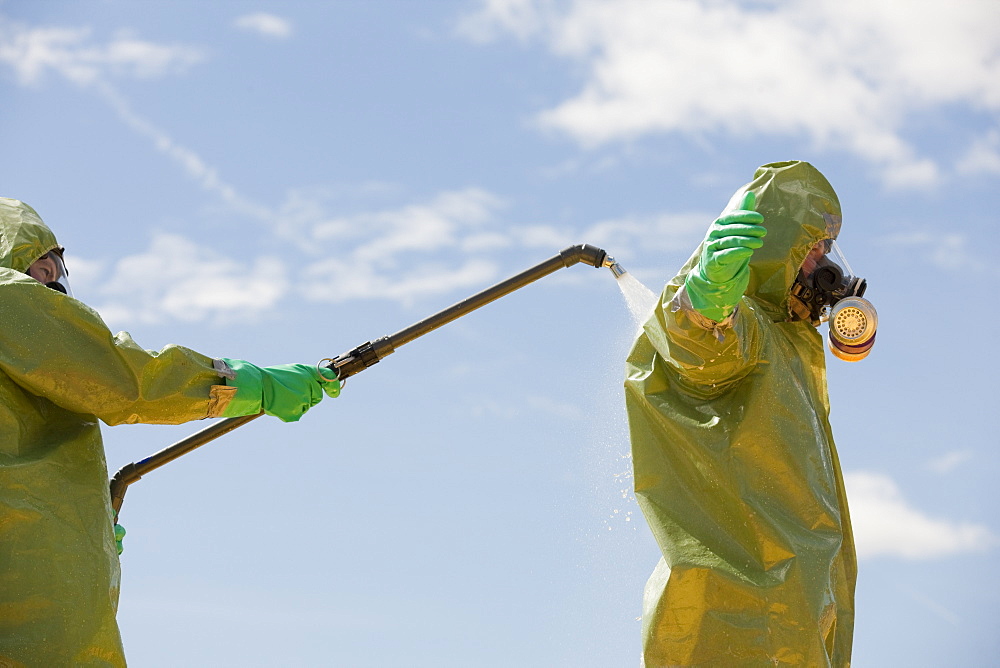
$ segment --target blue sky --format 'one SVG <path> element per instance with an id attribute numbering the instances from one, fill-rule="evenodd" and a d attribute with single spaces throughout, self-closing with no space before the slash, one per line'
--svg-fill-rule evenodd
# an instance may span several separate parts
<path id="1" fill-rule="evenodd" d="M 840 244 L 879 310 L 881 331 L 871 357 L 855 365 L 828 359 L 832 420 L 847 480 L 860 557 L 855 666 L 983 665 L 997 655 L 998 439 L 991 427 L 997 339 L 994 197 L 1000 183 L 1000 10 L 994 2 L 633 2 L 498 0 L 488 2 L 0 2 L 1 194 L 32 203 L 66 245 L 75 294 L 149 349 L 173 343 L 261 364 L 320 360 L 401 328 L 580 241 L 605 248 L 654 291 L 674 274 L 733 192 L 764 162 L 805 158 L 826 173 L 846 212 Z M 559 272 L 399 350 L 293 426 L 261 419 L 145 478 L 131 489 L 121 518 L 127 529 L 120 622 L 132 665 L 637 666 L 641 592 L 658 554 L 632 495 L 620 383 L 633 326 L 611 274 L 581 266 Z M 196 426 L 105 429 L 111 470 L 188 435 Z"/>

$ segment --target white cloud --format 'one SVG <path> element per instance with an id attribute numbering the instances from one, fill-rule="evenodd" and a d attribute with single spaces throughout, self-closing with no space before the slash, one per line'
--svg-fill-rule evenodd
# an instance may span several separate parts
<path id="1" fill-rule="evenodd" d="M 933 264 L 943 269 L 955 271 L 964 271 L 981 268 L 981 264 L 974 256 L 965 235 L 951 233 L 942 235 L 935 240 L 930 250 L 930 258 Z"/>
<path id="2" fill-rule="evenodd" d="M 122 34 L 103 47 L 97 47 L 97 61 L 106 65 L 109 71 L 117 75 L 144 79 L 160 77 L 169 74 L 178 74 L 203 61 L 205 56 L 201 49 L 186 45 L 160 44 L 139 39 L 127 34 Z"/>
<path id="3" fill-rule="evenodd" d="M 881 0 L 822 0 L 805 4 L 781 0 L 751 5 L 693 0 L 575 0 L 559 3 L 543 0 L 490 0 L 460 23 L 459 32 L 480 43 L 505 33 L 524 39 L 540 39 L 557 55 L 581 65 L 586 76 L 579 93 L 538 114 L 540 125 L 570 134 L 586 147 L 630 139 L 653 133 L 724 133 L 732 137 L 775 136 L 802 137 L 819 147 L 848 150 L 879 168 L 888 186 L 922 187 L 939 179 L 939 167 L 904 139 L 902 128 L 912 113 L 958 104 L 978 112 L 1000 113 L 1000 57 L 1000 5 L 994 2 L 923 2 L 916 11 L 910 3 Z M 965 164 L 976 168 L 975 155 Z"/>
<path id="4" fill-rule="evenodd" d="M 944 474 L 950 473 L 973 458 L 973 452 L 969 450 L 960 450 L 949 452 L 928 462 L 927 468 L 935 473 Z"/>
<path id="5" fill-rule="evenodd" d="M 549 3 L 540 3 L 535 0 L 482 0 L 480 11 L 463 16 L 458 22 L 457 31 L 464 37 L 478 43 L 485 43 L 498 39 L 503 33 L 511 33 L 523 40 L 535 35 L 541 30 L 544 22 L 543 13 Z"/>
<path id="6" fill-rule="evenodd" d="M 76 260 L 71 268 L 78 293 L 118 327 L 133 321 L 226 321 L 256 316 L 273 307 L 282 298 L 293 293 L 313 302 L 336 303 L 358 299 L 382 299 L 408 305 L 430 296 L 459 293 L 464 297 L 493 283 L 518 249 L 544 248 L 548 255 L 587 238 L 588 234 L 636 245 L 642 240 L 640 221 L 629 222 L 627 233 L 620 231 L 621 222 L 602 223 L 581 235 L 570 228 L 561 229 L 539 225 L 504 225 L 495 218 L 504 201 L 479 187 L 440 193 L 421 202 L 342 217 L 331 216 L 330 192 L 295 190 L 275 218 L 273 256 L 237 261 L 226 257 L 224 251 L 197 244 L 177 234 L 157 234 L 148 249 L 120 260 L 114 265 Z M 301 267 L 302 287 L 290 285 L 285 272 L 287 266 Z M 520 262 L 510 272 L 525 268 Z"/>
<path id="7" fill-rule="evenodd" d="M 481 233 L 474 233 L 462 240 L 460 247 L 463 253 L 474 253 L 506 248 L 510 246 L 512 242 L 508 235 L 502 234 L 498 232 L 485 232 Z"/>
<path id="8" fill-rule="evenodd" d="M 956 168 L 959 173 L 967 175 L 980 173 L 985 174 L 1000 175 L 1000 131 L 992 130 L 985 136 L 974 142 L 963 157 L 958 161 Z"/>
<path id="9" fill-rule="evenodd" d="M 298 193 L 294 224 L 289 225 L 289 230 L 312 245 L 350 247 L 353 259 L 379 263 L 394 262 L 393 258 L 400 253 L 454 247 L 470 232 L 477 233 L 503 203 L 497 196 L 477 187 L 462 190 L 448 191 L 439 194 L 426 203 L 411 204 L 398 208 L 339 217 L 327 217 L 324 205 L 316 201 L 309 203 Z"/>
<path id="10" fill-rule="evenodd" d="M 124 33 L 105 43 L 94 39 L 89 29 L 26 26 L 0 19 L 0 63 L 12 67 L 22 85 L 38 84 L 48 72 L 101 96 L 124 125 L 145 139 L 205 191 L 215 194 L 233 210 L 267 225 L 277 240 L 292 244 L 307 255 L 324 256 L 305 269 L 315 282 L 303 293 L 306 298 L 325 302 L 379 298 L 409 303 L 420 297 L 482 287 L 500 273 L 495 253 L 516 248 L 556 250 L 580 241 L 612 244 L 621 251 L 639 244 L 669 246 L 678 228 L 689 224 L 676 218 L 606 221 L 586 230 L 537 224 L 499 226 L 493 217 L 505 204 L 498 196 L 479 188 L 443 192 L 427 201 L 350 215 L 333 215 L 332 192 L 293 190 L 281 206 L 273 208 L 244 196 L 195 151 L 177 142 L 169 133 L 138 111 L 113 83 L 115 77 L 149 77 L 181 72 L 203 59 L 203 53 L 192 47 L 158 44 Z M 108 283 L 91 291 L 105 301 L 101 310 L 109 320 L 197 320 L 242 317 L 269 308 L 287 289 L 279 260 L 262 258 L 248 264 L 234 262 L 175 235 L 158 235 L 149 250 L 121 261 L 110 271 Z M 239 27 L 278 37 L 290 34 L 291 27 L 276 16 L 258 14 L 241 17 Z M 385 196 L 386 184 L 365 184 L 363 191 Z M 337 248 L 335 261 L 319 249 Z M 464 258 L 444 260 L 445 253 L 460 252 Z M 707 218 L 698 216 L 699 235 Z M 166 265 L 155 258 L 174 258 Z"/>
<path id="11" fill-rule="evenodd" d="M 389 258 L 404 252 L 421 252 L 457 246 L 460 235 L 478 227 L 487 220 L 500 204 L 500 200 L 484 190 L 474 188 L 460 191 L 442 193 L 427 205 L 412 205 L 396 211 L 391 211 L 362 217 L 354 222 L 353 229 L 365 236 L 365 241 L 354 250 L 354 257 L 359 260 L 379 263 L 384 262 L 395 262 Z M 316 232 L 322 234 L 322 228 Z"/>
<path id="12" fill-rule="evenodd" d="M 940 558 L 962 553 L 988 549 L 1000 543 L 997 537 L 987 526 L 964 522 L 958 523 L 928 515 L 910 505 L 895 482 L 888 476 L 870 472 L 855 472 L 845 474 L 852 520 L 859 559 L 888 556 L 912 560 Z"/>
<path id="13" fill-rule="evenodd" d="M 206 320 L 224 321 L 252 317 L 271 308 L 287 293 L 289 286 L 286 268 L 281 260 L 271 257 L 258 258 L 250 264 L 240 263 L 224 256 L 204 243 L 197 243 L 178 235 L 161 233 L 154 237 L 148 250 L 119 260 L 111 267 L 108 280 L 90 290 L 97 298 L 85 297 L 86 301 L 97 304 L 96 308 L 108 322 L 120 327 L 134 321 L 153 323 L 171 320 L 192 322 Z"/>
<path id="14" fill-rule="evenodd" d="M 99 283 L 106 270 L 105 262 L 79 257 L 70 249 L 68 253 L 67 266 L 71 288 L 79 295 L 81 287 L 85 292 L 93 288 Z"/>
<path id="15" fill-rule="evenodd" d="M 50 27 L 31 28 L 0 16 L 0 62 L 11 67 L 22 84 L 35 84 L 41 81 L 46 72 L 50 70 L 83 87 L 115 76 L 138 78 L 150 78 L 179 73 L 204 60 L 204 55 L 201 50 L 187 45 L 161 44 L 142 40 L 124 33 L 103 44 L 92 42 L 90 29 Z"/>
<path id="16" fill-rule="evenodd" d="M 494 218 L 505 202 L 480 187 L 443 192 L 423 202 L 344 216 L 330 213 L 341 208 L 336 188 L 293 189 L 282 205 L 273 208 L 248 198 L 223 179 L 217 169 L 137 110 L 113 82 L 115 76 L 148 77 L 183 71 L 204 57 L 198 49 L 153 43 L 124 34 L 104 43 L 94 39 L 89 29 L 29 27 L 0 18 L 0 64 L 11 67 L 22 85 L 33 85 L 50 73 L 101 97 L 125 126 L 139 135 L 206 191 L 214 194 L 234 210 L 266 226 L 280 245 L 274 253 L 294 251 L 316 259 L 305 270 L 315 281 L 303 293 L 307 299 L 327 302 L 379 298 L 408 303 L 421 297 L 483 287 L 500 273 L 495 254 L 509 249 L 543 247 L 553 252 L 580 239 L 574 230 L 543 225 L 498 226 Z M 108 321 L 219 320 L 250 316 L 270 308 L 289 289 L 281 261 L 272 257 L 239 263 L 177 235 L 156 235 L 149 249 L 88 273 L 88 263 L 78 261 L 80 281 L 89 287 L 88 302 L 97 303 Z M 239 26 L 278 36 L 287 35 L 291 28 L 275 16 L 254 15 L 241 18 Z M 392 188 L 378 183 L 351 188 L 353 198 L 361 191 L 383 197 Z M 463 258 L 445 258 L 458 251 Z M 96 282 L 110 276 L 102 286 Z"/>
<path id="17" fill-rule="evenodd" d="M 697 244 L 713 215 L 705 213 L 655 214 L 602 221 L 583 227 L 530 224 L 506 224 L 496 219 L 505 202 L 494 194 L 476 187 L 440 193 L 424 202 L 417 202 L 394 208 L 333 217 L 328 213 L 334 206 L 323 192 L 295 191 L 278 215 L 278 233 L 306 253 L 317 254 L 317 249 L 337 249 L 333 257 L 325 250 L 307 269 L 310 278 L 307 298 L 325 302 L 378 298 L 410 303 L 420 297 L 485 286 L 496 277 L 504 263 L 498 262 L 498 253 L 508 257 L 518 249 L 554 253 L 572 244 L 584 242 L 605 248 L 621 261 L 643 252 L 687 252 Z M 445 259 L 454 252 L 465 259 Z"/>
<path id="18" fill-rule="evenodd" d="M 511 236 L 516 239 L 518 245 L 527 248 L 544 248 L 556 250 L 572 245 L 577 237 L 570 228 L 559 228 L 549 225 L 524 225 L 511 230 Z"/>
<path id="19" fill-rule="evenodd" d="M 369 263 L 340 259 L 315 264 L 309 268 L 306 275 L 310 279 L 305 294 L 307 298 L 315 301 L 333 303 L 356 299 L 384 299 L 409 304 L 420 298 L 458 290 L 485 287 L 496 276 L 497 270 L 495 263 L 480 259 L 466 260 L 455 266 L 423 261 L 419 261 L 394 271 L 381 270 Z"/>
<path id="20" fill-rule="evenodd" d="M 915 230 L 907 233 L 883 237 L 877 240 L 877 244 L 895 249 L 912 248 L 916 254 L 937 268 L 949 271 L 972 271 L 977 272 L 988 271 L 992 268 L 981 260 L 972 247 L 967 236 L 959 233 L 947 232 L 932 233 L 927 231 Z M 951 221 L 954 226 L 959 227 L 959 221 Z"/>
<path id="21" fill-rule="evenodd" d="M 476 254 L 460 263 L 443 263 L 440 252 L 448 250 L 487 251 L 508 245 L 507 237 L 501 232 L 485 229 L 503 201 L 481 188 L 442 192 L 426 203 L 411 204 L 398 208 L 334 218 L 325 215 L 325 206 L 304 203 L 301 193 L 297 195 L 297 219 L 291 227 L 310 245 L 321 248 L 337 248 L 335 258 L 325 257 L 307 269 L 312 281 L 307 296 L 318 301 L 333 302 L 359 298 L 387 298 L 408 303 L 417 297 L 446 292 L 459 288 L 482 285 L 496 275 L 496 264 Z"/>
<path id="22" fill-rule="evenodd" d="M 490 255 L 514 244 L 507 230 L 487 229 L 501 200 L 485 190 L 473 188 L 443 192 L 425 202 L 343 218 L 329 216 L 330 203 L 297 190 L 293 195 L 294 205 L 279 208 L 295 217 L 291 226 L 304 236 L 296 241 L 288 236 L 291 228 L 275 226 L 272 255 L 236 261 L 221 250 L 176 234 L 157 233 L 147 249 L 121 259 L 112 264 L 75 258 L 70 269 L 77 296 L 94 305 L 112 326 L 127 327 L 131 322 L 196 321 L 225 322 L 256 317 L 274 307 L 280 300 L 293 293 L 309 301 L 336 303 L 357 299 L 381 299 L 407 304 L 428 296 L 458 292 L 469 293 L 487 286 L 498 276 L 499 265 Z M 301 267 L 302 287 L 291 285 L 287 272 L 290 266 Z M 304 261 L 304 247 L 310 248 Z"/>
<path id="23" fill-rule="evenodd" d="M 344 242 L 356 239 L 361 239 L 361 249 L 354 251 L 370 257 L 394 255 L 402 251 L 431 249 L 455 245 L 458 236 L 467 229 L 477 227 L 486 222 L 502 202 L 498 197 L 480 188 L 468 188 L 464 190 L 445 191 L 424 204 L 412 204 L 399 208 L 328 219 L 323 218 L 324 209 L 315 202 L 306 205 L 300 195 L 297 206 L 300 215 L 295 227 L 297 234 L 305 234 L 315 242 Z"/>
<path id="24" fill-rule="evenodd" d="M 641 216 L 636 216 L 600 221 L 587 228 L 583 236 L 587 242 L 608 249 L 618 260 L 627 260 L 630 256 L 639 252 L 682 252 L 687 253 L 697 246 L 716 214 L 692 212 L 677 214 L 664 213 Z"/>
<path id="25" fill-rule="evenodd" d="M 240 29 L 255 33 L 266 38 L 275 39 L 286 39 L 292 35 L 292 24 L 288 20 L 272 14 L 261 12 L 242 16 L 236 19 L 235 26 Z"/>

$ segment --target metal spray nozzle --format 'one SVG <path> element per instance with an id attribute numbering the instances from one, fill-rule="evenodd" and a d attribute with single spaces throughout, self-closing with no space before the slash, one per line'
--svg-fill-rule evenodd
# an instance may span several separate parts
<path id="1" fill-rule="evenodd" d="M 603 265 L 609 268 L 616 279 L 620 278 L 627 272 L 612 256 L 607 256 L 604 261 Z"/>

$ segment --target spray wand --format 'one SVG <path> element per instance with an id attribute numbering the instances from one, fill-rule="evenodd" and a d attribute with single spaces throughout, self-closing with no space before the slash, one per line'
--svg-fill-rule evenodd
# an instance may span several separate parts
<path id="1" fill-rule="evenodd" d="M 586 244 L 579 244 L 565 249 L 553 257 L 461 301 L 394 334 L 370 341 L 334 358 L 319 363 L 336 372 L 341 382 L 377 363 L 403 345 L 479 308 L 560 269 L 582 263 L 598 268 L 609 267 L 616 279 L 620 278 L 626 271 L 602 249 Z M 142 460 L 125 465 L 115 473 L 110 482 L 111 501 L 116 523 L 128 486 L 146 474 L 215 439 L 259 417 L 262 413 L 255 415 L 224 419 Z"/>

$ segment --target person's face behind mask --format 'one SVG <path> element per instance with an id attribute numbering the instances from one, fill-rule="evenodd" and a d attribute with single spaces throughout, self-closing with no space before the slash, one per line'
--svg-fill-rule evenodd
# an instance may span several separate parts
<path id="1" fill-rule="evenodd" d="M 54 250 L 47 253 L 30 265 L 26 273 L 39 282 L 53 289 L 68 295 L 73 296 L 68 281 L 68 275 L 61 252 Z"/>

